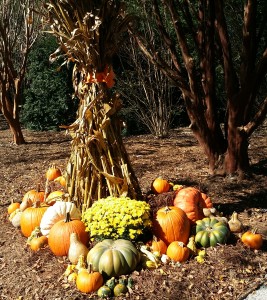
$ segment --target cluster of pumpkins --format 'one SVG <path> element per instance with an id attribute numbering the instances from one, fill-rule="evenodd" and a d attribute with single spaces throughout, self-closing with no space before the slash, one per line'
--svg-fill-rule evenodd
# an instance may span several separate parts
<path id="1" fill-rule="evenodd" d="M 145 244 L 137 243 L 122 239 L 115 240 L 107 239 L 97 243 L 89 249 L 90 238 L 85 226 L 81 219 L 81 213 L 75 204 L 64 199 L 65 195 L 63 191 L 55 191 L 47 195 L 43 192 L 37 191 L 30 191 L 26 193 L 21 203 L 12 203 L 8 208 L 9 218 L 13 225 L 20 228 L 23 235 L 27 238 L 27 242 L 32 250 L 37 251 L 47 245 L 55 256 L 67 256 L 70 262 L 64 274 L 67 280 L 74 283 L 79 291 L 86 293 L 97 292 L 99 297 L 117 296 L 127 292 L 133 285 L 132 278 L 128 275 L 139 267 L 156 268 L 162 264 L 181 263 L 193 256 L 202 263 L 206 248 L 226 243 L 231 232 L 242 232 L 243 226 L 235 212 L 230 220 L 217 214 L 209 197 L 194 187 L 182 187 L 177 185 L 172 187 L 175 192 L 174 205 L 159 208 L 153 218 L 153 239 Z M 242 234 L 242 242 L 253 249 L 260 249 L 263 242 L 262 235 L 248 231 Z M 157 194 L 167 192 L 171 189 L 171 183 L 161 178 L 156 178 L 152 185 L 153 192 Z M 58 168 L 52 166 L 46 173 L 47 181 L 57 180 L 64 187 L 64 178 Z"/>

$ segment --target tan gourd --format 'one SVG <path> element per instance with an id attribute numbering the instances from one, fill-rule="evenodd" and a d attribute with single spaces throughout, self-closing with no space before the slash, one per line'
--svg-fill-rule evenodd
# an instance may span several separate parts
<path id="1" fill-rule="evenodd" d="M 242 222 L 238 219 L 238 214 L 235 212 L 234 211 L 231 217 L 231 218 L 228 223 L 230 231 L 234 233 L 238 233 L 242 231 L 243 227 L 243 226 Z"/>
<path id="2" fill-rule="evenodd" d="M 68 253 L 68 257 L 69 259 L 72 264 L 77 264 L 79 259 L 80 255 L 84 255 L 86 258 L 88 251 L 89 253 L 89 249 L 80 241 L 78 236 L 77 233 L 72 233 L 70 236 L 70 245 Z"/>

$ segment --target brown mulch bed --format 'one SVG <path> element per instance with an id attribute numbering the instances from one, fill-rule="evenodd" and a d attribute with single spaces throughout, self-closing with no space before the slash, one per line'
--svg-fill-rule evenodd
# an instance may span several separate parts
<path id="1" fill-rule="evenodd" d="M 264 236 L 265 240 L 263 248 L 257 252 L 247 248 L 241 243 L 239 235 L 232 235 L 227 244 L 213 248 L 208 248 L 204 264 L 200 264 L 193 258 L 180 265 L 152 270 L 138 270 L 132 274 L 135 284 L 131 293 L 123 298 L 128 299 L 243 299 L 250 292 L 266 281 L 267 261 L 267 215 L 266 178 L 267 172 L 266 127 L 255 133 L 250 142 L 250 150 L 252 173 L 243 181 L 231 177 L 209 176 L 206 159 L 189 129 L 183 128 L 172 131 L 169 138 L 162 140 L 156 139 L 150 135 L 145 135 L 125 138 L 125 143 L 144 194 L 150 190 L 152 180 L 159 175 L 175 183 L 191 186 L 196 186 L 209 195 L 218 211 L 228 218 L 233 211 L 237 212 L 246 229 L 256 228 Z M 20 202 L 25 192 L 36 187 L 39 183 L 43 184 L 45 171 L 52 162 L 64 169 L 70 153 L 70 139 L 62 132 L 32 132 L 24 130 L 25 138 L 28 144 L 17 146 L 10 143 L 11 138 L 9 130 L 3 129 L 0 132 L 0 176 L 1 180 L 0 217 L 1 234 L 0 247 L 0 299 L 19 299 L 66 300 L 98 298 L 93 295 L 86 295 L 77 291 L 75 287 L 65 282 L 62 275 L 68 263 L 67 258 L 56 258 L 47 247 L 36 253 L 31 252 L 26 243 L 26 238 L 21 235 L 20 231 L 11 225 L 7 217 L 7 207 L 12 200 Z"/>

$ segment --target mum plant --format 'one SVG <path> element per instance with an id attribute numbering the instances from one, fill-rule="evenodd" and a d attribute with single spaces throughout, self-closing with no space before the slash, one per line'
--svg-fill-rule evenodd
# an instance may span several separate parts
<path id="1" fill-rule="evenodd" d="M 118 239 L 139 240 L 147 233 L 149 233 L 152 226 L 152 222 L 150 216 L 150 208 L 149 204 L 143 201 L 136 200 L 125 197 L 117 197 L 109 196 L 93 203 L 94 204 L 82 214 L 82 220 L 85 224 L 88 231 L 92 239 L 101 240 L 108 238 L 111 239 Z"/>

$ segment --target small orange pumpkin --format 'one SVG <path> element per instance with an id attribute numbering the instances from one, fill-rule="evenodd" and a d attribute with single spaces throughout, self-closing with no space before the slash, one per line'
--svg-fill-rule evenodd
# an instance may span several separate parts
<path id="1" fill-rule="evenodd" d="M 82 269 L 78 274 L 77 278 L 76 279 L 76 284 L 77 288 L 80 292 L 87 293 L 91 293 L 96 291 L 102 286 L 104 281 L 103 278 L 102 274 L 98 272 L 93 272 L 90 270 Z"/>
<path id="2" fill-rule="evenodd" d="M 16 202 L 12 202 L 8 207 L 7 211 L 9 215 L 17 209 L 21 208 L 20 207 L 20 203 Z"/>
<path id="3" fill-rule="evenodd" d="M 261 234 L 254 231 L 246 231 L 241 237 L 241 241 L 247 246 L 252 249 L 257 249 L 257 250 L 261 248 L 263 244 L 263 238 Z"/>
<path id="4" fill-rule="evenodd" d="M 207 197 L 207 195 L 201 193 L 198 189 L 191 187 L 187 187 L 178 191 L 174 199 L 174 206 L 181 208 L 187 215 L 188 218 L 190 219 L 191 223 L 195 223 L 198 220 L 204 219 L 203 208 L 210 208 L 213 206 L 210 200 L 211 199 Z"/>
<path id="5" fill-rule="evenodd" d="M 28 202 L 30 206 L 34 203 L 38 201 L 43 202 L 44 202 L 44 198 L 45 192 L 41 190 L 37 189 L 38 190 L 33 189 L 28 191 L 24 194 L 22 201 L 23 203 L 28 201 Z"/>
<path id="6" fill-rule="evenodd" d="M 81 220 L 75 219 L 71 220 L 69 211 L 65 220 L 61 220 L 55 223 L 50 230 L 48 240 L 48 244 L 52 252 L 57 256 L 67 256 L 69 251 L 70 243 L 70 237 L 71 233 L 77 233 L 79 240 L 85 245 L 87 245 L 89 238 L 88 232 L 85 232 L 86 228 L 84 224 Z"/>
<path id="7" fill-rule="evenodd" d="M 164 179 L 160 177 L 159 177 L 155 179 L 152 184 L 152 188 L 151 186 L 153 192 L 157 194 L 168 192 L 170 189 L 170 185 L 167 180 Z"/>
<path id="8" fill-rule="evenodd" d="M 183 210 L 177 207 L 172 206 L 170 207 L 165 207 L 161 208 L 157 211 L 156 215 L 153 220 L 153 226 L 154 234 L 159 238 L 164 241 L 166 245 L 169 245 L 171 242 L 179 240 L 186 244 L 188 242 L 190 231 L 190 222 Z"/>
<path id="9" fill-rule="evenodd" d="M 58 177 L 62 175 L 61 172 L 61 171 L 57 166 L 56 168 L 55 164 L 52 164 L 48 169 L 46 173 L 46 176 L 47 180 L 52 181 L 56 179 Z"/>
<path id="10" fill-rule="evenodd" d="M 167 246 L 164 241 L 160 239 L 155 236 L 154 235 L 152 241 L 148 242 L 148 244 L 152 252 L 160 252 L 162 254 L 166 254 L 167 248 Z"/>
<path id="11" fill-rule="evenodd" d="M 168 246 L 167 251 L 166 253 L 169 258 L 176 262 L 183 262 L 187 260 L 189 258 L 190 254 L 190 249 L 185 246 L 184 243 L 178 241 L 174 241 Z"/>
<path id="12" fill-rule="evenodd" d="M 29 237 L 34 229 L 38 226 L 40 226 L 40 223 L 43 216 L 48 207 L 46 206 L 40 206 L 40 202 L 38 201 L 36 202 L 35 202 L 33 207 L 29 207 L 24 210 L 21 215 L 20 223 L 21 229 L 22 234 L 26 237 Z"/>

